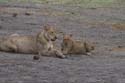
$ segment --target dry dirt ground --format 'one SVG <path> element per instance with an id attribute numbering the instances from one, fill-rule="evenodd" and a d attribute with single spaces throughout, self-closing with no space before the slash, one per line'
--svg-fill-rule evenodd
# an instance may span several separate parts
<path id="1" fill-rule="evenodd" d="M 41 57 L 40 61 L 35 61 L 32 59 L 33 55 L 29 54 L 22 54 L 10 53 L 0 52 L 0 83 L 125 83 L 125 48 L 124 50 L 125 44 L 125 29 L 124 25 L 125 21 L 125 8 L 83 8 L 72 6 L 54 5 L 50 5 L 42 4 L 44 5 L 37 4 L 27 3 L 29 4 L 11 3 L 0 3 L 0 36 L 2 36 L 9 35 L 13 33 L 24 34 L 34 34 L 38 32 L 41 30 L 40 26 L 46 23 L 48 23 L 56 26 L 58 30 L 60 30 L 66 33 L 72 33 L 74 38 L 79 39 L 80 39 L 84 38 L 94 42 L 96 47 L 93 55 L 89 56 L 84 56 L 72 55 L 65 59 L 61 59 L 50 57 Z M 119 27 L 115 26 L 118 23 L 123 23 L 122 27 L 118 24 Z M 13 13 L 17 13 L 17 17 L 13 17 Z M 58 44 L 61 40 L 61 37 L 59 42 L 58 40 Z M 112 25 L 115 23 L 114 27 Z"/>

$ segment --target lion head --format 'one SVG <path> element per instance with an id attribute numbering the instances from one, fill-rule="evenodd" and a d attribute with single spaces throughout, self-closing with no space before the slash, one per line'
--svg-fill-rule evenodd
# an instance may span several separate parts
<path id="1" fill-rule="evenodd" d="M 52 26 L 48 25 L 44 25 L 44 30 L 46 33 L 45 37 L 50 40 L 53 41 L 55 41 L 57 38 L 57 30 Z"/>
<path id="2" fill-rule="evenodd" d="M 43 28 L 43 30 L 39 33 L 37 34 L 37 38 L 39 41 L 42 40 L 42 42 L 55 41 L 57 38 L 57 31 L 54 27 L 47 24 L 48 25 L 44 25 Z"/>
<path id="3" fill-rule="evenodd" d="M 70 35 L 63 34 L 63 41 L 61 45 L 62 48 L 61 49 L 64 54 L 66 54 L 70 52 L 73 46 L 73 41 L 71 33 Z"/>

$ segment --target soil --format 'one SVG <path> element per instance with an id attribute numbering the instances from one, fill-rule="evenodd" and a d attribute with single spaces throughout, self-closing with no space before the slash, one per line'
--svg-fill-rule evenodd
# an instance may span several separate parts
<path id="1" fill-rule="evenodd" d="M 9 34 L 16 33 L 24 35 L 30 34 L 34 34 L 38 32 L 42 29 L 42 25 L 47 23 L 50 24 L 55 25 L 58 30 L 67 33 L 71 33 L 75 39 L 85 39 L 91 41 L 95 43 L 95 48 L 94 52 L 91 56 L 81 55 L 82 56 L 74 55 L 69 56 L 65 59 L 61 59 L 52 57 L 46 57 L 42 56 L 40 60 L 33 60 L 33 54 L 22 54 L 14 53 L 0 52 L 0 83 L 125 83 L 125 51 L 117 50 L 110 50 L 113 48 L 122 46 L 123 49 L 125 46 L 125 29 L 114 29 L 112 25 L 112 23 L 125 23 L 125 8 L 84 8 L 72 6 L 54 5 L 40 4 L 26 3 L 28 4 L 14 3 L 0 3 L 0 36 L 11 35 Z M 56 42 L 60 43 L 61 39 L 62 38 Z"/>

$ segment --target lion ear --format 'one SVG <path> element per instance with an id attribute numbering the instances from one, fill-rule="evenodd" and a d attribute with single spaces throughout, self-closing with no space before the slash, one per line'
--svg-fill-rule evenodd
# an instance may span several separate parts
<path id="1" fill-rule="evenodd" d="M 48 25 L 44 25 L 43 27 L 45 31 L 48 31 L 49 30 L 49 26 Z"/>

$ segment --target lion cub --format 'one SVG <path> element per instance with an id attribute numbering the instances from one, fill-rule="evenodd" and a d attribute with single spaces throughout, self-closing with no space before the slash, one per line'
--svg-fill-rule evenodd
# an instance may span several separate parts
<path id="1" fill-rule="evenodd" d="M 54 27 L 47 25 L 46 25 L 42 28 L 44 29 L 40 31 L 42 32 L 37 33 L 37 35 L 23 35 L 13 34 L 10 36 L 4 37 L 0 42 L 0 50 L 2 51 L 11 52 L 24 53 L 37 54 L 47 56 L 54 56 L 62 58 L 66 57 L 61 53 L 62 52 L 54 48 L 53 42 L 57 39 L 57 35 L 56 30 Z"/>
<path id="2" fill-rule="evenodd" d="M 63 41 L 61 45 L 62 49 L 61 49 L 64 55 L 65 54 L 83 54 L 88 55 L 93 49 L 94 51 L 94 46 L 90 43 L 86 41 L 74 40 L 72 37 L 72 35 L 68 35 L 64 34 L 63 37 Z"/>

